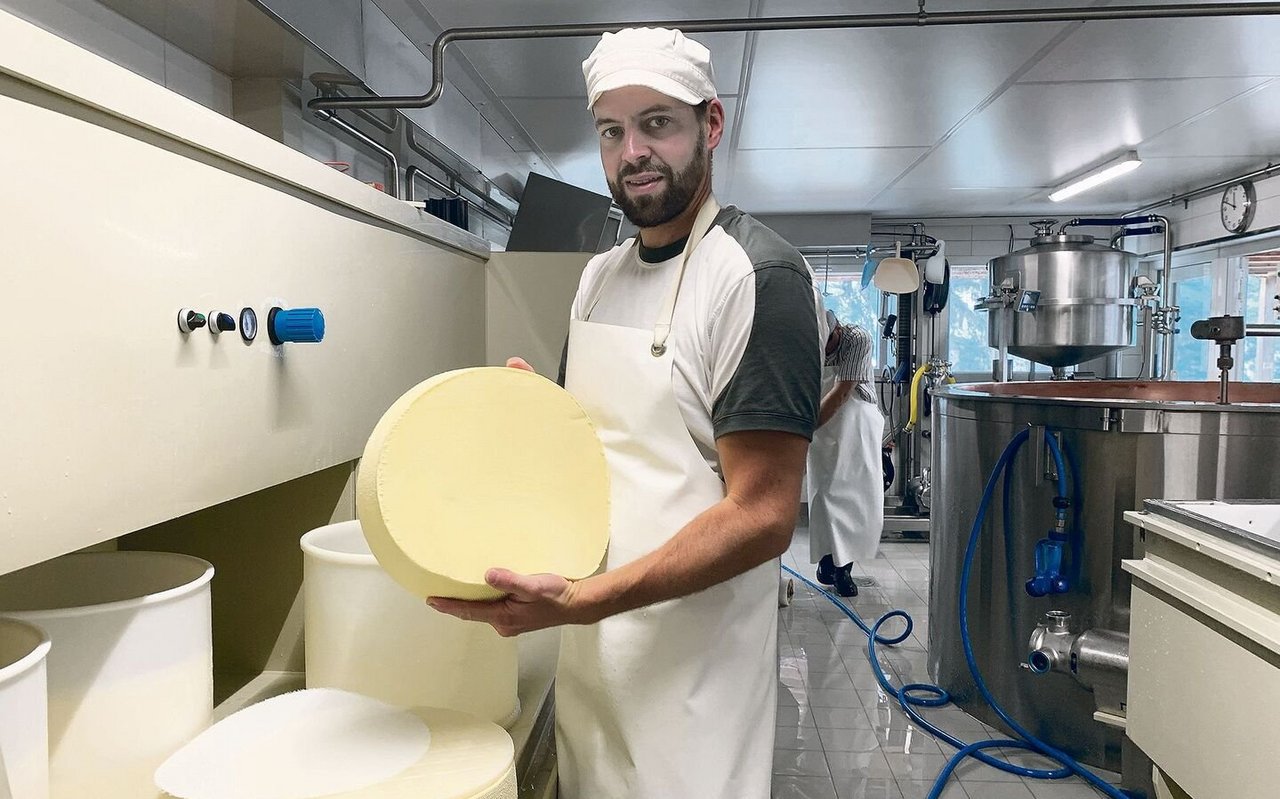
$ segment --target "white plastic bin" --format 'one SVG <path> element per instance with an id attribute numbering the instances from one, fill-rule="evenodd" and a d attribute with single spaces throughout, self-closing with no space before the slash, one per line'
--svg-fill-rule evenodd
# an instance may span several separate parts
<path id="1" fill-rule="evenodd" d="M 143 799 L 160 795 L 153 782 L 154 771 L 166 758 L 207 726 L 212 715 L 212 657 L 210 589 L 213 567 L 205 561 L 184 555 L 154 552 L 99 552 L 68 555 L 0 577 L 0 613 L 33 623 L 44 629 L 53 644 L 48 659 L 50 797 L 56 799 Z"/>
<path id="2" fill-rule="evenodd" d="M 357 520 L 322 527 L 303 535 L 306 680 L 307 688 L 336 688 L 359 693 L 405 707 L 434 707 L 462 711 L 508 727 L 518 716 L 516 639 L 503 639 L 487 624 L 463 621 L 436 611 L 394 582 L 372 555 Z"/>
<path id="3" fill-rule="evenodd" d="M 46 658 L 51 646 L 47 635 L 37 627 L 14 619 L 0 617 L 0 797 L 7 799 L 48 799 L 48 750 Z"/>

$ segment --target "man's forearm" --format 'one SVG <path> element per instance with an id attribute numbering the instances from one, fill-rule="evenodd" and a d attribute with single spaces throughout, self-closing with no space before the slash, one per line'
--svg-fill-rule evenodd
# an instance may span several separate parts
<path id="1" fill-rule="evenodd" d="M 819 410 L 818 427 L 824 426 L 831 419 L 848 398 L 852 392 L 854 385 L 853 381 L 839 381 L 833 388 L 821 401 Z"/>
<path id="2" fill-rule="evenodd" d="M 580 582 L 577 587 L 593 621 L 633 609 L 698 592 L 743 573 L 779 555 L 787 549 L 794 528 L 795 514 L 765 514 L 742 505 L 730 495 L 697 516 L 661 547 L 631 563 Z"/>

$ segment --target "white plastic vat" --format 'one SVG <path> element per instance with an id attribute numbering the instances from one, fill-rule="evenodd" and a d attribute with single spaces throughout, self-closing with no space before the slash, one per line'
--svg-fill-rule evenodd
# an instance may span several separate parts
<path id="1" fill-rule="evenodd" d="M 518 716 L 516 639 L 503 639 L 487 624 L 468 622 L 437 612 L 393 581 L 372 556 L 357 520 L 322 527 L 303 535 L 306 680 L 307 688 L 335 688 L 359 693 L 404 707 L 434 707 L 462 711 L 508 727 Z"/>
<path id="2" fill-rule="evenodd" d="M 21 621 L 0 617 L 0 797 L 7 799 L 48 799 L 48 760 L 46 658 L 50 648 L 49 638 L 39 628 Z"/>
<path id="3" fill-rule="evenodd" d="M 142 799 L 159 796 L 152 774 L 166 758 L 207 726 L 212 714 L 212 658 L 210 589 L 213 567 L 205 561 L 185 555 L 154 552 L 98 552 L 67 555 L 0 577 L 0 613 L 34 623 L 46 631 L 53 645 L 48 656 L 49 779 L 51 799 Z"/>

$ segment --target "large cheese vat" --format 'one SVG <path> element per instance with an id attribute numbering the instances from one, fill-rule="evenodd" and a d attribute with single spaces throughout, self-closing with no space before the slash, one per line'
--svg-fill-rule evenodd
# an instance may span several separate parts
<path id="1" fill-rule="evenodd" d="M 1046 427 L 1058 433 L 1069 465 L 1073 517 L 1083 557 L 1069 592 L 1032 598 L 1024 585 L 1034 572 L 1035 547 L 1054 524 L 1052 464 L 1040 430 L 1034 432 L 1014 463 L 1009 488 L 1010 526 L 1004 529 L 1002 488 L 997 486 L 985 520 L 970 585 L 968 616 L 975 657 L 993 694 L 1019 722 L 1051 744 L 1091 764 L 1119 771 L 1122 734 L 1094 718 L 1097 695 L 1066 673 L 1038 674 L 1028 667 L 1030 637 L 1049 610 L 1068 612 L 1076 629 L 1128 634 L 1131 588 L 1119 562 L 1135 555 L 1135 532 L 1121 517 L 1148 499 L 1280 499 L 1280 471 L 1272 467 L 1280 447 L 1280 385 L 1233 384 L 1231 406 L 1216 405 L 1217 383 L 1113 381 L 1057 381 L 1053 382 L 952 385 L 935 393 L 938 452 L 930 545 L 931 565 L 929 668 L 932 678 L 967 710 L 997 727 L 1000 723 L 977 694 L 965 661 L 958 626 L 958 592 L 964 553 L 986 481 L 1007 442 L 1027 426 Z"/>

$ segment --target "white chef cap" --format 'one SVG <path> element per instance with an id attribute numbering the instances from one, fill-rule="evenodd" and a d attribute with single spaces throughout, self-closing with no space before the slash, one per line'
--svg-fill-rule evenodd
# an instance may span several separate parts
<path id="1" fill-rule="evenodd" d="M 696 105 L 717 98 L 709 49 L 701 44 L 685 37 L 680 30 L 661 28 L 628 28 L 615 33 L 605 33 L 591 54 L 582 64 L 590 109 L 604 92 L 626 86 L 644 86 L 690 105 Z"/>

